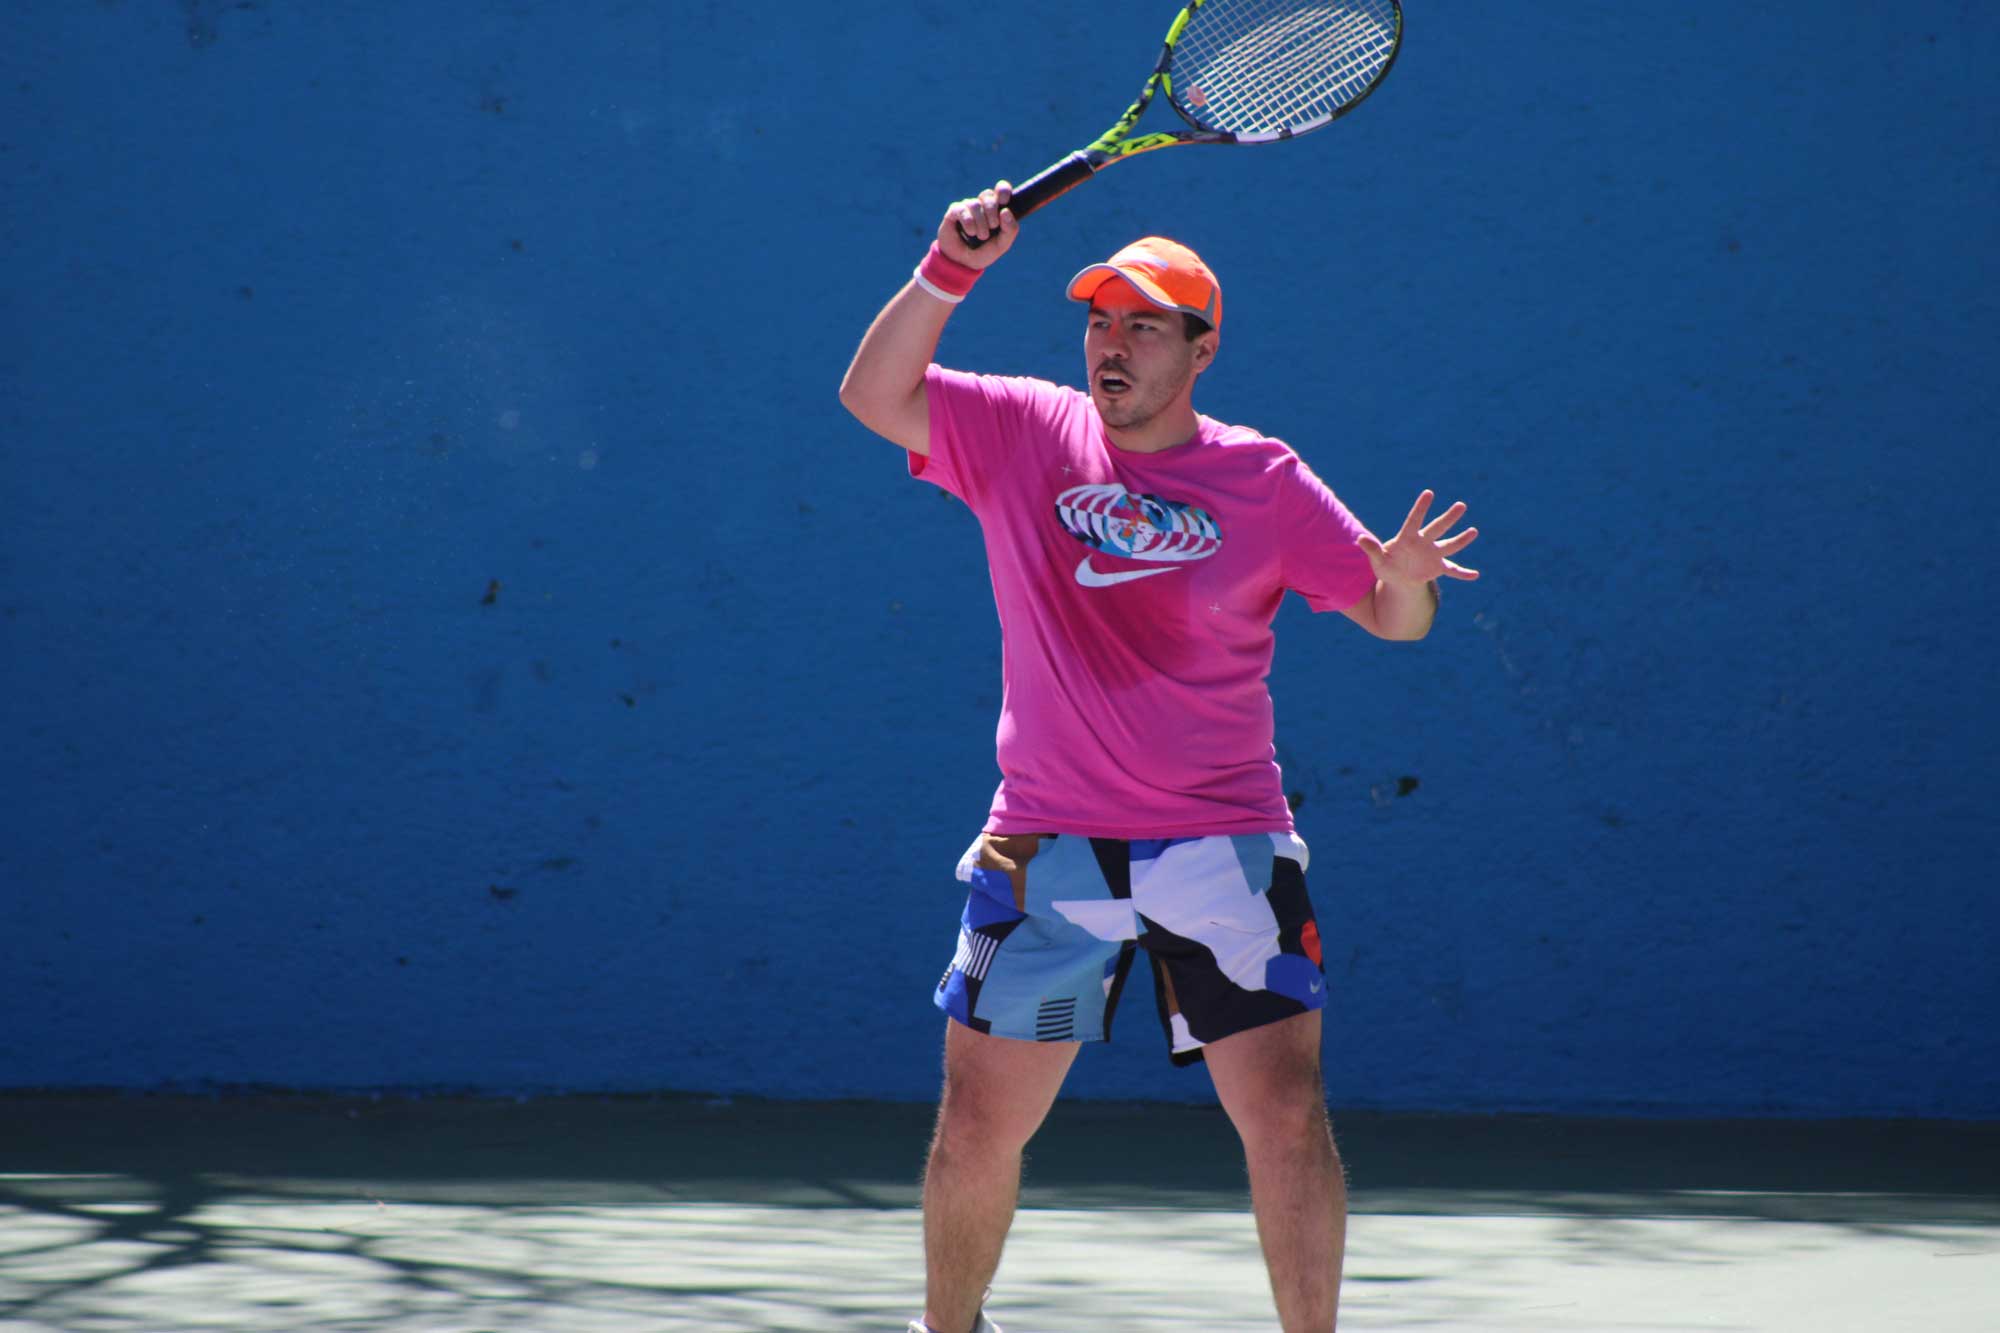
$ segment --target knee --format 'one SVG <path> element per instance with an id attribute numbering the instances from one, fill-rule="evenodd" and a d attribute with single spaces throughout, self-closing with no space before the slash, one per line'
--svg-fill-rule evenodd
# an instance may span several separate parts
<path id="1" fill-rule="evenodd" d="M 1258 1095 L 1244 1099 L 1231 1117 L 1248 1153 L 1271 1152 L 1283 1154 L 1334 1152 L 1331 1128 L 1325 1104 L 1324 1089 L 1316 1073 L 1311 1077 L 1274 1079 Z"/>
<path id="2" fill-rule="evenodd" d="M 939 1108 L 933 1151 L 964 1158 L 1018 1154 L 1037 1130 L 1042 1116 L 1040 1107 L 1026 1104 L 1018 1097 L 1009 1096 L 1007 1090 L 982 1080 L 948 1080 Z"/>

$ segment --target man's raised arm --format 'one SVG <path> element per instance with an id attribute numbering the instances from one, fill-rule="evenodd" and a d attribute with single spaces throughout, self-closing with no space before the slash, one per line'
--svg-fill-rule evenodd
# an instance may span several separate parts
<path id="1" fill-rule="evenodd" d="M 928 455 L 930 446 L 929 416 L 925 387 L 925 372 L 934 358 L 947 318 L 981 273 L 1009 250 L 1019 226 L 1006 206 L 1010 187 L 1004 181 L 975 198 L 960 201 L 947 208 L 934 245 L 905 285 L 878 314 L 861 341 L 840 386 L 840 402 L 861 424 L 913 453 Z M 986 242 L 976 250 L 965 243 L 959 229 Z"/>

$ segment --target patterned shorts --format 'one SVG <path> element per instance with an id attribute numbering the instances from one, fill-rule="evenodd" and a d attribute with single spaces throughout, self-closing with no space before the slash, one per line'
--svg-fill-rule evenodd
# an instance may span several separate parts
<path id="1" fill-rule="evenodd" d="M 1112 1017 L 1137 948 L 1144 947 L 1150 960 L 1158 1009 L 1175 1065 L 1198 1062 L 1208 1041 L 1323 1007 L 1325 984 L 1319 935 L 1305 884 L 1306 844 L 1292 833 L 1129 841 L 1075 835 L 980 835 L 960 860 L 956 877 L 969 886 L 955 955 L 934 996 L 936 1005 L 952 1018 L 982 1032 L 1020 1040 L 1107 1041 Z"/>

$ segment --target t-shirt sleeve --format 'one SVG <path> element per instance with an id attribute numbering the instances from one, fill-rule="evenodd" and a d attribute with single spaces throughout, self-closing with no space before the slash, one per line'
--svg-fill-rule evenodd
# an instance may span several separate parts
<path id="1" fill-rule="evenodd" d="M 932 365 L 925 372 L 930 431 L 930 454 L 908 453 L 909 475 L 934 483 L 967 503 L 977 513 L 993 478 L 1005 469 L 1021 440 L 1031 405 L 1029 382 L 1005 377 L 976 375 Z"/>
<path id="2" fill-rule="evenodd" d="M 1360 602 L 1374 587 L 1375 574 L 1357 539 L 1368 531 L 1316 474 L 1294 455 L 1283 464 L 1287 527 L 1281 543 L 1281 563 L 1284 586 L 1299 593 L 1315 612 L 1342 611 Z"/>

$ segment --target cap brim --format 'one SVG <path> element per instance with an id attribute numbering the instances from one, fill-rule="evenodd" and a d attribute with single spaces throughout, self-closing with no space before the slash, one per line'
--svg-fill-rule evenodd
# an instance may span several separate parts
<path id="1" fill-rule="evenodd" d="M 1070 280 L 1067 293 L 1072 300 L 1087 302 L 1092 300 L 1104 281 L 1112 277 L 1122 277 L 1150 302 L 1164 309 L 1190 314 L 1204 320 L 1208 318 L 1204 311 L 1175 302 L 1142 269 L 1100 263 L 1086 267 Z"/>

